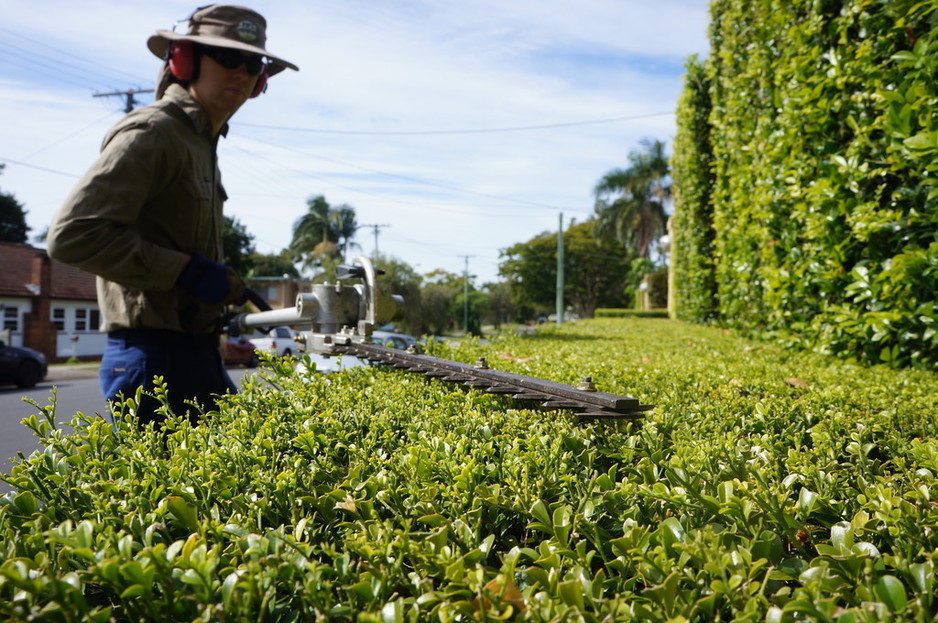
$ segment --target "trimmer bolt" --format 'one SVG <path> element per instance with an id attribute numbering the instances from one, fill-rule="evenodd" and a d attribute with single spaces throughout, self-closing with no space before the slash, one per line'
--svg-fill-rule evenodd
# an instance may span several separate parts
<path id="1" fill-rule="evenodd" d="M 597 390 L 591 376 L 584 376 L 577 387 L 578 390 L 589 392 L 596 392 Z"/>

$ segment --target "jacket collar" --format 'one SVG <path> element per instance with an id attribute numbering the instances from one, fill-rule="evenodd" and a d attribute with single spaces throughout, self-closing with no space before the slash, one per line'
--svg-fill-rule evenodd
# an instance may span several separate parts
<path id="1" fill-rule="evenodd" d="M 207 114 L 204 110 L 194 99 L 183 86 L 177 83 L 174 83 L 168 86 L 162 98 L 173 103 L 181 109 L 191 120 L 196 131 L 210 137 L 212 133 L 212 129 L 210 121 Z M 229 126 L 227 122 L 220 128 L 219 136 L 227 136 Z"/>

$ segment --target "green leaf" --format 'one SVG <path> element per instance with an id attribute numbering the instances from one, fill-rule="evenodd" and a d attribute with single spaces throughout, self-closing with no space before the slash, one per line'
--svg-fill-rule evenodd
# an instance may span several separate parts
<path id="1" fill-rule="evenodd" d="M 569 606 L 582 610 L 584 606 L 583 591 L 582 585 L 579 581 L 573 580 L 558 583 L 558 592 L 562 601 Z"/>
<path id="2" fill-rule="evenodd" d="M 190 503 L 180 496 L 170 496 L 167 501 L 168 507 L 173 516 L 183 524 L 186 528 L 192 532 L 198 531 L 197 510 L 195 505 Z"/>
<path id="3" fill-rule="evenodd" d="M 121 592 L 120 597 L 123 600 L 127 600 L 139 597 L 145 594 L 145 591 L 143 586 L 139 584 L 133 584 L 125 589 Z"/>
<path id="4" fill-rule="evenodd" d="M 194 569 L 185 569 L 180 578 L 183 583 L 195 586 L 200 586 L 204 585 L 205 581 L 201 574 L 200 574 Z"/>
<path id="5" fill-rule="evenodd" d="M 916 591 L 923 593 L 931 594 L 934 584 L 934 568 L 932 563 L 919 563 L 910 565 L 909 570 L 910 575 L 915 585 Z"/>
<path id="6" fill-rule="evenodd" d="M 905 609 L 908 597 L 904 586 L 900 580 L 892 575 L 885 575 L 878 579 L 875 585 L 875 591 L 877 596 L 887 607 L 891 612 L 895 613 Z"/>
<path id="7" fill-rule="evenodd" d="M 528 512 L 534 516 L 537 521 L 542 524 L 550 527 L 552 524 L 549 512 L 544 504 L 542 500 L 537 500 Z"/>
<path id="8" fill-rule="evenodd" d="M 34 513 L 38 510 L 39 506 L 35 496 L 32 492 L 27 490 L 15 495 L 13 502 L 14 507 L 21 513 L 26 515 L 30 515 Z"/>
<path id="9" fill-rule="evenodd" d="M 938 133 L 932 131 L 917 134 L 906 139 L 903 142 L 905 146 L 912 150 L 923 152 L 930 152 L 934 150 L 938 147 Z"/>
<path id="10" fill-rule="evenodd" d="M 811 512 L 817 500 L 818 495 L 806 488 L 802 488 L 799 497 L 798 507 L 800 511 L 807 514 Z"/>
<path id="11" fill-rule="evenodd" d="M 659 530 L 662 542 L 668 548 L 672 547 L 675 543 L 683 543 L 685 539 L 686 535 L 684 527 L 678 519 L 674 517 L 669 517 L 661 523 Z"/>

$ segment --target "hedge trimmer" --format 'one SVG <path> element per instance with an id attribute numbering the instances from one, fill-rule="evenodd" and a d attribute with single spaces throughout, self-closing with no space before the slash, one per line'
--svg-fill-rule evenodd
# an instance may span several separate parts
<path id="1" fill-rule="evenodd" d="M 360 283 L 352 285 L 337 283 L 314 284 L 309 293 L 299 293 L 294 307 L 272 311 L 256 293 L 251 293 L 250 300 L 265 311 L 239 314 L 229 322 L 229 334 L 236 335 L 242 331 L 262 327 L 285 326 L 303 327 L 296 338 L 301 350 L 326 356 L 345 355 L 471 387 L 495 394 L 505 394 L 522 403 L 548 409 L 566 409 L 574 412 L 582 419 L 635 419 L 651 408 L 634 398 L 597 391 L 590 377 L 585 377 L 578 386 L 573 386 L 538 378 L 492 369 L 484 358 L 470 364 L 434 357 L 410 350 L 395 349 L 373 343 L 370 336 L 375 328 L 394 319 L 404 302 L 400 296 L 386 294 L 377 287 L 376 278 L 378 272 L 366 257 L 358 257 L 353 265 L 336 267 L 336 278 L 340 281 L 360 279 Z"/>

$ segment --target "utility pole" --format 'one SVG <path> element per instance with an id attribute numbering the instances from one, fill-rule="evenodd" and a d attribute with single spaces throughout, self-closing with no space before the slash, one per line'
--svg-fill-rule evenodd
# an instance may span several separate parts
<path id="1" fill-rule="evenodd" d="M 93 97 L 119 96 L 123 96 L 126 98 L 124 112 L 127 113 L 131 112 L 137 103 L 134 97 L 135 94 L 150 93 L 154 91 L 153 89 L 129 89 L 129 90 L 106 93 L 94 94 Z"/>
<path id="2" fill-rule="evenodd" d="M 470 277 L 468 268 L 469 260 L 473 255 L 462 255 L 465 261 L 464 278 L 464 334 L 468 336 L 468 305 L 469 301 L 468 297 L 469 277 Z"/>
<path id="3" fill-rule="evenodd" d="M 559 224 L 557 236 L 557 270 L 556 293 L 556 325 L 559 326 L 563 323 L 564 301 L 564 286 L 565 282 L 564 267 L 564 244 L 563 221 L 563 213 L 559 214 Z"/>
<path id="4" fill-rule="evenodd" d="M 359 228 L 372 228 L 374 235 L 374 249 L 373 256 L 377 257 L 378 249 L 378 237 L 380 228 L 390 227 L 390 224 L 364 224 L 359 226 Z"/>

